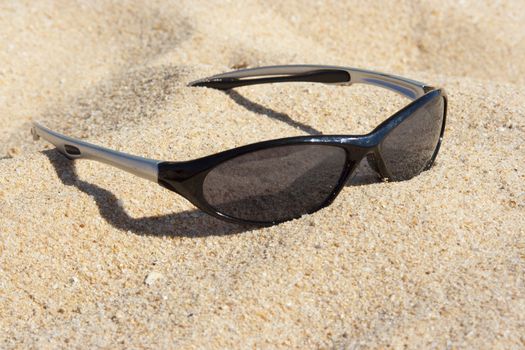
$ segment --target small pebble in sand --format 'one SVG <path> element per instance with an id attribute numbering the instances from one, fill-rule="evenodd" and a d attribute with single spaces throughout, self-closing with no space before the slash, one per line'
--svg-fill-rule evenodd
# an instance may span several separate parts
<path id="1" fill-rule="evenodd" d="M 13 148 L 9 148 L 7 153 L 9 157 L 13 158 L 18 155 L 20 154 L 20 149 L 17 147 L 11 147 Z"/>
<path id="2" fill-rule="evenodd" d="M 157 280 L 164 278 L 164 275 L 158 272 L 150 272 L 146 277 L 144 281 L 145 284 L 149 286 L 153 285 Z"/>

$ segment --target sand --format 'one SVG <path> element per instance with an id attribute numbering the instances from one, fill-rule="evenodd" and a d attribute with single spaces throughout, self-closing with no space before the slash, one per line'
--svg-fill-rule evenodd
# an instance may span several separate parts
<path id="1" fill-rule="evenodd" d="M 480 2 L 472 1 L 421 2 L 255 2 L 135 1 L 115 2 L 5 2 L 0 5 L 0 348 L 404 348 L 525 348 L 525 66 L 525 4 L 521 1 Z M 386 183 L 370 181 L 364 169 L 342 192 L 333 205 L 314 214 L 270 228 L 254 229 L 223 222 L 203 214 L 182 198 L 154 184 L 102 164 L 89 161 L 69 162 L 43 141 L 33 142 L 29 134 L 30 120 L 39 120 L 58 131 L 126 152 L 164 160 L 190 159 L 261 140 L 320 131 L 324 133 L 365 133 L 407 102 L 390 92 L 366 86 L 339 87 L 302 83 L 244 87 L 229 93 L 185 86 L 189 81 L 236 68 L 301 63 L 345 65 L 394 73 L 446 88 L 450 102 L 445 139 L 435 167 L 408 182 Z"/>

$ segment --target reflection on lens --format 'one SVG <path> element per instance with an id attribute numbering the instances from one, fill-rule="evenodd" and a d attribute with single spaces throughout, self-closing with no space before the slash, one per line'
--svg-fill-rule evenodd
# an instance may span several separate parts
<path id="1" fill-rule="evenodd" d="M 280 221 L 297 217 L 317 209 L 326 201 L 337 185 L 344 169 L 346 157 L 345 149 L 339 147 L 324 145 L 295 145 L 270 148 L 250 153 L 234 158 L 219 165 L 210 172 L 205 179 L 203 186 L 205 200 L 218 211 L 226 215 L 245 220 L 264 222 Z"/>
<path id="2" fill-rule="evenodd" d="M 390 174 L 392 180 L 407 180 L 419 174 L 427 165 L 432 158 L 439 141 L 444 115 L 444 100 L 442 96 L 437 96 L 418 109 L 388 134 L 381 144 L 381 155 Z"/>

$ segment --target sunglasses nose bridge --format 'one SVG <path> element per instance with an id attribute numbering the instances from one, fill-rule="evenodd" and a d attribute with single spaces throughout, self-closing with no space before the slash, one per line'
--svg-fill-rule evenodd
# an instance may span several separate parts
<path id="1" fill-rule="evenodd" d="M 371 133 L 366 135 L 355 137 L 354 136 L 346 140 L 345 141 L 346 145 L 346 149 L 349 161 L 360 163 L 359 162 L 370 153 L 375 153 L 375 151 L 378 147 L 380 140 L 375 134 Z"/>
<path id="2" fill-rule="evenodd" d="M 348 175 L 348 179 L 353 178 L 355 174 L 364 171 L 369 173 L 371 172 L 375 173 L 378 177 L 383 178 L 384 174 L 382 164 L 381 156 L 379 152 L 379 146 L 384 135 L 378 134 L 377 132 L 373 132 L 362 136 L 357 139 L 348 140 L 347 149 L 349 158 L 349 162 L 353 164 L 352 169 Z M 362 170 L 367 168 L 371 168 L 368 170 Z M 363 169 L 363 163 L 366 164 Z"/>

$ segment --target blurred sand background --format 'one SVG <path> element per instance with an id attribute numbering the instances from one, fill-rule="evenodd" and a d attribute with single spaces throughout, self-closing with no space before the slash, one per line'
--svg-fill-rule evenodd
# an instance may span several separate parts
<path id="1" fill-rule="evenodd" d="M 376 348 L 525 348 L 525 1 L 285 1 L 202 2 L 184 1 L 1 1 L 0 12 L 0 347 L 209 348 Z M 186 160 L 252 142 L 304 133 L 297 122 L 326 133 L 365 133 L 408 102 L 390 92 L 367 86 L 338 87 L 312 84 L 281 84 L 240 88 L 230 93 L 185 86 L 189 81 L 236 68 L 299 63 L 344 65 L 394 73 L 446 88 L 450 102 L 445 140 L 434 169 L 402 184 L 357 181 L 345 188 L 333 205 L 317 213 L 270 228 L 252 229 L 225 223 L 201 213 L 182 198 L 158 186 L 102 164 L 88 161 L 69 162 L 44 142 L 33 142 L 29 134 L 29 121 L 40 120 L 59 131 L 120 150 L 157 159 Z"/>

